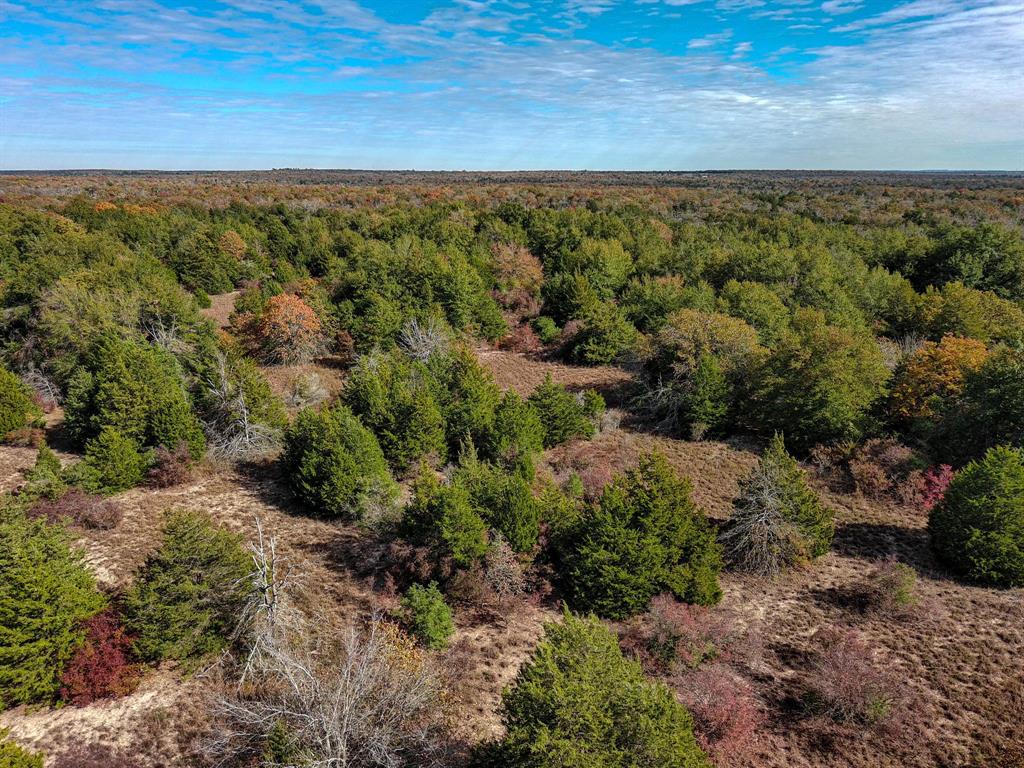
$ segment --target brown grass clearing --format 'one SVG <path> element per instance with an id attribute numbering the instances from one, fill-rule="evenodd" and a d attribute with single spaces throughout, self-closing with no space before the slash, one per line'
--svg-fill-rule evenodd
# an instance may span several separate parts
<path id="1" fill-rule="evenodd" d="M 228 327 L 230 323 L 230 317 L 234 310 L 235 303 L 241 292 L 236 290 L 231 292 L 209 296 L 210 302 L 210 306 L 201 310 L 202 315 L 212 320 L 217 328 L 223 329 Z"/>

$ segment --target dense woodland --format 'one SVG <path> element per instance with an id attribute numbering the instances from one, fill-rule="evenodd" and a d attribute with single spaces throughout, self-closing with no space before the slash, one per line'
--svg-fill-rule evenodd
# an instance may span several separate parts
<path id="1" fill-rule="evenodd" d="M 1014 176 L 801 174 L 334 177 L 298 171 L 275 174 L 2 176 L 0 189 L 0 434 L 18 465 L 0 502 L 0 699 L 11 738 L 0 745 L 0 766 L 108 766 L 457 766 L 1024 765 L 1024 630 L 1024 180 Z M 19 718 L 126 702 L 167 676 L 202 689 L 187 737 L 146 749 L 93 736 L 54 748 L 19 733 Z M 287 528 L 254 509 L 240 527 L 174 499 L 229 475 L 260 486 L 284 519 L 345 535 L 328 559 L 341 578 L 359 581 L 367 599 L 344 605 L 289 547 Z M 544 626 L 495 689 L 494 728 L 467 729 L 463 657 L 487 627 L 528 621 Z M 833 617 L 809 628 L 799 654 L 765 638 L 742 601 L 798 582 Z M 133 529 L 132 504 L 160 498 L 159 530 L 143 540 L 131 573 L 97 574 L 91 548 Z M 927 690 L 884 654 L 914 641 L 951 650 L 919 663 L 947 668 L 986 695 L 966 700 L 951 682 Z M 973 604 L 999 615 L 988 664 L 951 657 L 970 631 L 957 617 Z M 712 488 L 675 454 L 744 457 L 734 479 Z M 526 388 L 507 385 L 487 360 L 537 366 L 546 375 Z M 915 522 L 869 531 L 849 519 L 862 504 Z M 635 438 L 623 461 L 601 461 L 599 445 Z M 855 555 L 857 576 L 839 584 L 829 563 Z M 886 648 L 873 646 L 873 626 L 886 627 Z M 923 749 L 908 744 L 927 726 Z"/>

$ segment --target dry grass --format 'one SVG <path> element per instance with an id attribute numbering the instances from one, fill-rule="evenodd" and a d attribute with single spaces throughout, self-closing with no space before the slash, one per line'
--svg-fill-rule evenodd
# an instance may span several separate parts
<path id="1" fill-rule="evenodd" d="M 501 389 L 512 389 L 522 396 L 528 396 L 549 374 L 555 383 L 562 384 L 574 391 L 592 388 L 602 392 L 611 405 L 621 400 L 621 394 L 633 382 L 630 374 L 622 369 L 610 366 L 584 367 L 544 361 L 524 354 L 487 348 L 476 351 L 478 358 L 493 374 Z"/>
<path id="2" fill-rule="evenodd" d="M 235 302 L 241 292 L 239 291 L 233 291 L 228 293 L 212 295 L 210 297 L 210 307 L 202 309 L 201 312 L 204 316 L 212 320 L 217 328 L 226 328 L 229 326 L 230 316 L 234 310 Z"/>

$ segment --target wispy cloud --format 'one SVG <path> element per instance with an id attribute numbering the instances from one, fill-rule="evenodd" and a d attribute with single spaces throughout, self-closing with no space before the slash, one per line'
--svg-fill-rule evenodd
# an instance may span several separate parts
<path id="1" fill-rule="evenodd" d="M 388 3 L 318 0 L 302 4 L 268 0 L 228 0 L 207 9 L 152 0 L 0 2 L 6 21 L 0 37 L 0 162 L 2 166 L 242 167 L 298 166 L 508 168 L 565 167 L 650 168 L 734 167 L 1023 167 L 1024 157 L 1021 1 L 915 0 L 869 13 L 854 0 L 764 2 L 760 0 L 617 2 L 613 0 L 547 0 L 543 2 L 464 0 L 446 3 L 418 19 Z M 750 25 L 776 25 L 759 35 Z"/>

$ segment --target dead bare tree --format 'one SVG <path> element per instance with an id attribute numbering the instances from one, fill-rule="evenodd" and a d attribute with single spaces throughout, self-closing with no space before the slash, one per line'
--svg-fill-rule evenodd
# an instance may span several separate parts
<path id="1" fill-rule="evenodd" d="M 30 362 L 20 374 L 21 380 L 35 392 L 46 408 L 58 406 L 62 399 L 60 389 L 52 379 L 40 368 Z"/>
<path id="2" fill-rule="evenodd" d="M 215 373 L 204 382 L 211 405 L 204 420 L 209 439 L 211 453 L 215 456 L 231 460 L 251 460 L 275 452 L 281 445 L 281 432 L 254 419 L 244 389 L 229 376 L 226 357 L 218 352 Z"/>
<path id="3" fill-rule="evenodd" d="M 262 765 L 280 768 L 298 764 L 312 768 L 403 768 L 407 766 L 440 766 L 446 763 L 448 722 L 445 716 L 443 683 L 429 656 L 393 624 L 376 615 L 338 635 L 302 613 L 292 592 L 299 580 L 278 555 L 274 538 L 266 536 L 257 520 L 257 540 L 251 547 L 254 566 L 252 596 L 239 627 L 239 638 L 247 641 L 237 686 L 221 699 L 216 710 L 221 722 L 210 748 L 225 764 L 246 756 L 263 756 Z M 276 737 L 278 754 L 267 754 L 267 744 Z"/>
<path id="4" fill-rule="evenodd" d="M 773 577 L 787 565 L 806 556 L 806 545 L 798 527 L 785 515 L 785 504 L 774 465 L 761 461 L 742 484 L 740 497 L 734 502 L 733 513 L 719 538 L 728 560 L 741 569 L 766 577 Z"/>
<path id="5" fill-rule="evenodd" d="M 409 320 L 401 330 L 398 341 L 399 345 L 410 358 L 425 362 L 435 353 L 447 350 L 451 342 L 451 333 L 441 320 L 431 316 L 424 323 L 414 318 Z"/>

